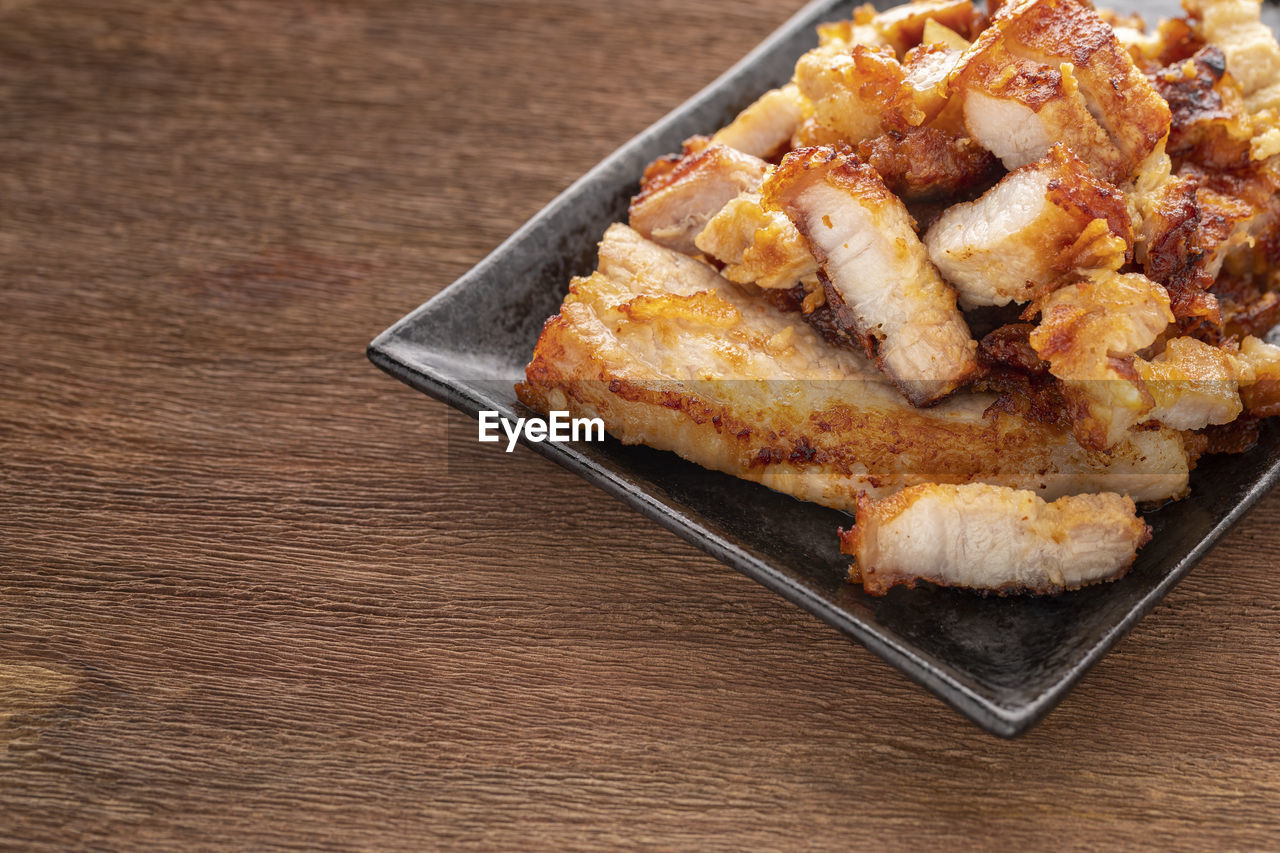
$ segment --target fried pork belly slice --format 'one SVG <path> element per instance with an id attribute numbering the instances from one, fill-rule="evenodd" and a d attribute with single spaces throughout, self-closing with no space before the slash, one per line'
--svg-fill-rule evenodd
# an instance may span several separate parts
<path id="1" fill-rule="evenodd" d="M 998 158 L 1011 171 L 1040 159 L 1056 142 L 1063 142 L 1086 161 L 1098 176 L 1116 183 L 1128 173 L 1126 160 L 1091 114 L 1078 87 L 1074 69 L 1068 64 L 1053 67 L 1013 56 L 994 27 L 984 32 L 967 52 L 952 80 L 953 98 L 961 104 L 963 123 L 969 135 Z"/>
<path id="2" fill-rule="evenodd" d="M 1049 363 L 1051 374 L 1062 380 L 1064 396 L 1073 409 L 1072 414 L 1075 437 L 1084 446 L 1102 450 L 1113 445 L 1154 407 L 1154 401 L 1134 367 L 1134 353 L 1152 345 L 1173 319 L 1165 289 L 1140 274 L 1105 273 L 1052 292 L 1038 302 L 1042 319 L 1028 340 L 1038 356 Z"/>
<path id="3" fill-rule="evenodd" d="M 794 84 L 812 106 L 812 115 L 797 128 L 792 143 L 856 145 L 887 130 L 901 131 L 926 124 L 941 113 L 949 96 L 948 82 L 963 52 L 941 44 L 924 44 L 912 48 L 901 63 L 889 47 L 832 43 L 812 50 L 800 58 L 795 67 Z"/>
<path id="4" fill-rule="evenodd" d="M 811 148 L 791 152 L 762 187 L 766 202 L 783 210 L 806 239 L 828 287 L 827 296 L 845 326 L 863 338 L 880 367 L 914 405 L 929 405 L 944 397 L 979 373 L 975 343 L 956 304 L 956 293 L 939 277 L 914 231 L 913 223 L 901 201 L 893 195 L 873 168 L 828 148 Z"/>
<path id="5" fill-rule="evenodd" d="M 890 190 L 907 201 L 939 199 L 970 192 L 990 182 L 999 173 L 997 161 L 993 155 L 968 137 L 959 137 L 933 126 L 910 127 L 903 131 L 892 131 L 860 143 L 857 148 L 858 156 L 878 172 Z"/>
<path id="6" fill-rule="evenodd" d="M 911 587 L 921 580 L 940 585 L 1009 593 L 1051 594 L 1121 577 L 1133 562 L 1137 550 L 1150 539 L 1150 528 L 1137 516 L 1133 499 L 1114 493 L 1067 496 L 1048 503 L 1033 492 L 980 484 L 958 485 L 925 484 L 911 487 L 880 501 L 864 498 L 858 502 L 856 526 L 841 533 L 841 551 L 856 558 L 849 575 L 871 595 L 882 595 L 898 583 Z"/>
<path id="7" fill-rule="evenodd" d="M 676 165 L 661 172 L 643 184 L 641 191 L 631 202 L 629 216 L 632 227 L 656 242 L 687 254 L 696 253 L 695 238 L 714 214 L 743 190 L 757 190 L 769 166 L 762 160 L 724 145 L 713 144 L 686 154 Z"/>
<path id="8" fill-rule="evenodd" d="M 1005 305 L 1012 301 L 1025 302 L 1046 291 L 1075 269 L 1118 269 L 1131 256 L 1132 240 L 1130 221 L 1124 197 L 1116 188 L 1095 178 L 1085 164 L 1060 143 L 1040 160 L 1010 173 L 977 200 L 952 206 L 935 221 L 923 238 L 930 257 L 945 279 L 957 289 L 961 306 Z"/>
<path id="9" fill-rule="evenodd" d="M 558 315 L 547 321 L 519 390 L 520 400 L 538 411 L 569 410 L 577 417 L 600 417 L 615 438 L 674 452 L 698 464 L 756 482 L 797 497 L 852 512 L 859 491 L 882 497 L 903 486 L 924 482 L 983 482 L 1034 489 L 1049 498 L 1068 493 L 1112 490 L 1126 492 L 1143 501 L 1178 496 L 1187 488 L 1188 446 L 1181 433 L 1159 429 L 1131 434 L 1106 454 L 1085 450 L 1063 429 L 991 408 L 994 394 L 960 394 L 930 409 L 914 409 L 862 356 L 828 345 L 817 332 L 727 281 L 703 263 L 654 244 L 624 225 L 613 225 L 604 236 L 597 272 L 574 281 Z"/>
<path id="10" fill-rule="evenodd" d="M 1135 359 L 1135 367 L 1156 404 L 1147 416 L 1173 429 L 1192 430 L 1233 421 L 1242 411 L 1237 379 L 1239 372 L 1236 354 L 1230 350 L 1210 345 L 1190 337 L 1178 337 L 1169 341 L 1162 353 L 1150 361 Z"/>
<path id="11" fill-rule="evenodd" d="M 1040 62 L 1051 67 L 1066 63 L 1071 64 L 1090 113 L 1095 116 L 1121 154 L 1130 173 L 1150 154 L 1170 130 L 1170 112 L 1168 106 L 1137 67 L 1128 53 L 1119 43 L 1111 27 L 1102 20 L 1090 5 L 1070 0 L 1021 0 L 1001 9 L 996 25 L 1004 31 L 1011 51 L 1023 58 Z"/>
<path id="12" fill-rule="evenodd" d="M 1220 46 L 1225 56 L 1227 69 L 1239 84 L 1244 97 L 1245 107 L 1252 116 L 1254 128 L 1251 150 L 1254 160 L 1262 160 L 1280 152 L 1280 127 L 1276 121 L 1280 112 L 1280 46 L 1270 28 L 1261 21 L 1261 0 L 1186 0 L 1184 5 L 1199 22 L 1199 33 L 1206 41 Z"/>
<path id="13" fill-rule="evenodd" d="M 1094 10 L 1071 0 L 1020 0 L 1002 7 L 966 54 L 952 86 L 965 94 L 965 124 L 979 141 L 998 155 L 1008 168 L 1016 168 L 1041 157 L 1055 141 L 1063 141 L 1105 179 L 1115 183 L 1127 178 L 1169 132 L 1170 110 Z"/>
<path id="14" fill-rule="evenodd" d="M 742 111 L 731 123 L 715 133 L 711 139 L 713 144 L 722 144 L 752 156 L 768 159 L 785 151 L 791 138 L 806 116 L 807 101 L 793 83 L 783 87 L 769 91 Z"/>
<path id="15" fill-rule="evenodd" d="M 765 209 L 759 193 L 744 192 L 724 206 L 695 238 L 695 244 L 699 250 L 725 264 L 721 274 L 731 281 L 771 289 L 790 288 L 803 281 L 816 281 L 818 266 L 805 240 L 785 214 L 777 210 Z"/>

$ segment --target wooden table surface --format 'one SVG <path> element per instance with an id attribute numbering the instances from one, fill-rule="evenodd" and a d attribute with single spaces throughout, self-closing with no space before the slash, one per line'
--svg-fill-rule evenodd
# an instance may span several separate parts
<path id="1" fill-rule="evenodd" d="M 663 848 L 1044 849 L 1080 848 L 1255 849 L 1280 846 L 1279 494 L 1267 500 L 1037 728 L 1012 743 L 986 735 L 859 646 L 536 455 L 472 443 L 470 422 L 374 370 L 362 353 L 372 336 L 470 267 L 584 170 L 717 75 L 799 7 L 801 0 L 459 0 L 447 2 L 312 0 L 0 0 L 0 845 L 24 849 L 115 848 L 573 849 L 637 845 Z"/>

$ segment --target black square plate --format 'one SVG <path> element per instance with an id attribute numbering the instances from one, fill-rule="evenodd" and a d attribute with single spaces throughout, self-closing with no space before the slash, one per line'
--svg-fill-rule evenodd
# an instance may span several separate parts
<path id="1" fill-rule="evenodd" d="M 1192 496 L 1145 515 L 1155 533 L 1123 580 L 1052 598 L 986 598 L 960 590 L 897 588 L 882 598 L 869 597 L 845 581 L 848 560 L 839 554 L 835 529 L 851 521 L 846 514 L 790 498 L 645 447 L 626 447 L 615 441 L 577 445 L 540 443 L 529 446 L 859 641 L 992 733 L 1008 737 L 1024 731 L 1047 712 L 1213 545 L 1280 477 L 1280 431 L 1267 425 L 1259 445 L 1246 455 L 1208 458 L 1192 476 Z M 811 3 L 723 76 L 591 170 L 462 278 L 379 336 L 368 348 L 369 359 L 392 376 L 475 417 L 480 410 L 496 410 L 509 418 L 528 414 L 513 394 L 545 319 L 557 311 L 571 277 L 594 270 L 597 243 L 609 223 L 622 220 L 646 162 L 678 148 L 684 138 L 722 126 L 761 93 L 788 80 L 799 55 L 816 44 L 815 24 L 849 16 L 854 3 L 821 0 Z M 1152 19 L 1175 10 L 1141 4 Z"/>

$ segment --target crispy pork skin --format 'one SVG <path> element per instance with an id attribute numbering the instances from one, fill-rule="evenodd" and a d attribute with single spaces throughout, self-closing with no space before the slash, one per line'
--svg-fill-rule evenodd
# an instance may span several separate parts
<path id="1" fill-rule="evenodd" d="M 795 84 L 789 84 L 781 88 L 770 90 L 742 111 L 731 123 L 714 134 L 711 142 L 725 145 L 752 156 L 768 159 L 785 151 L 791 138 L 805 117 L 807 102 Z"/>
<path id="2" fill-rule="evenodd" d="M 722 274 L 731 281 L 773 289 L 791 288 L 799 282 L 816 281 L 818 266 L 805 240 L 785 214 L 778 210 L 765 208 L 758 192 L 744 192 L 727 204 L 707 222 L 706 227 L 695 237 L 695 244 L 699 250 L 724 264 Z"/>
<path id="3" fill-rule="evenodd" d="M 1090 113 L 1097 119 L 1121 154 L 1128 173 L 1132 172 L 1168 134 L 1170 126 L 1170 110 L 1118 41 L 1111 27 L 1102 20 L 1091 5 L 1071 0 L 1019 0 L 1001 8 L 991 28 L 1001 29 L 1013 54 L 1051 67 L 1071 65 Z"/>
<path id="4" fill-rule="evenodd" d="M 1037 355 L 1049 363 L 1052 375 L 1062 380 L 1064 396 L 1071 405 L 1075 436 L 1083 445 L 1099 449 L 1109 448 L 1156 405 L 1133 364 L 1136 351 L 1152 345 L 1173 319 L 1165 289 L 1140 274 L 1105 274 L 1056 290 L 1038 302 L 1042 320 L 1028 338 Z"/>
<path id="5" fill-rule="evenodd" d="M 893 130 L 858 144 L 857 151 L 860 157 L 877 171 L 890 189 L 907 201 L 936 199 L 970 192 L 990 184 L 999 174 L 999 164 L 991 153 L 966 136 L 958 136 L 930 125 Z"/>
<path id="6" fill-rule="evenodd" d="M 1099 177 L 1116 183 L 1127 174 L 1124 157 L 1088 110 L 1071 65 L 1049 66 L 1013 55 L 997 29 L 989 28 L 975 41 L 958 66 L 952 80 L 953 96 L 962 106 L 963 123 L 969 135 L 999 158 L 1007 169 L 1015 169 L 1040 159 L 1058 141 L 1066 144 L 1089 164 Z"/>
<path id="7" fill-rule="evenodd" d="M 1078 269 L 1117 269 L 1131 256 L 1132 240 L 1130 221 L 1124 198 L 1116 188 L 1094 177 L 1086 165 L 1063 145 L 1055 145 L 1041 160 L 1012 172 L 976 201 L 952 206 L 937 219 L 923 238 L 930 258 L 947 281 L 957 288 L 961 306 L 1005 305 L 1011 301 L 1024 302 L 1052 289 L 1064 276 Z"/>
<path id="8" fill-rule="evenodd" d="M 1239 416 L 1243 408 L 1238 388 L 1239 366 L 1236 353 L 1226 348 L 1216 347 L 1190 337 L 1179 337 L 1168 341 L 1163 352 L 1150 361 L 1135 359 L 1135 366 L 1155 404 L 1148 417 L 1174 429 L 1197 430 L 1209 426 L 1229 423 Z"/>
<path id="9" fill-rule="evenodd" d="M 600 417 L 615 438 L 675 452 L 692 461 L 804 499 L 851 511 L 860 491 L 877 497 L 918 482 L 984 482 L 1033 489 L 1049 498 L 1076 492 L 1119 491 L 1147 501 L 1173 497 L 1185 491 L 1190 460 L 1182 434 L 1161 428 L 1130 434 L 1105 454 L 1084 449 L 1062 428 L 994 408 L 994 394 L 963 394 L 928 409 L 911 408 L 875 368 L 858 354 L 830 346 L 815 330 L 730 283 L 705 264 L 652 243 L 627 226 L 616 224 L 604 235 L 597 272 L 574 281 L 559 313 L 547 321 L 518 392 L 521 400 L 537 411 L 567 410 L 579 417 Z"/>
<path id="10" fill-rule="evenodd" d="M 884 112 L 905 95 L 905 72 L 890 48 L 834 43 L 813 49 L 800 58 L 795 67 L 794 83 L 812 104 L 814 129 L 807 131 L 811 135 L 815 133 L 852 145 L 880 134 Z"/>
<path id="11" fill-rule="evenodd" d="M 1154 87 L 1170 106 L 1172 118 L 1166 152 L 1178 161 L 1189 159 L 1207 167 L 1217 169 L 1237 169 L 1247 166 L 1250 160 L 1253 123 L 1245 107 L 1242 93 L 1236 79 L 1226 74 L 1226 60 L 1222 49 L 1216 45 L 1206 45 L 1189 58 L 1160 69 L 1151 75 Z"/>
<path id="12" fill-rule="evenodd" d="M 687 254 L 697 253 L 695 239 L 712 217 L 741 192 L 758 188 L 768 169 L 767 162 L 724 145 L 713 144 L 688 153 L 675 164 L 644 183 L 640 192 L 631 202 L 629 213 L 631 226 L 654 241 Z"/>
<path id="13" fill-rule="evenodd" d="M 836 308 L 844 325 L 864 338 L 878 365 L 915 405 L 933 404 L 975 376 L 979 371 L 975 343 L 956 304 L 956 292 L 943 281 L 929 261 L 902 201 L 892 194 L 874 169 L 830 148 L 798 149 L 787 156 L 761 189 L 768 203 L 780 207 L 805 237 L 829 287 L 828 299 Z"/>
<path id="14" fill-rule="evenodd" d="M 898 583 L 913 587 L 918 581 L 1004 593 L 1054 593 L 1116 579 L 1126 573 L 1140 547 L 1150 539 L 1150 528 L 1136 516 L 1135 504 L 1129 497 L 1111 493 L 1066 496 L 1049 503 L 1032 492 L 980 484 L 958 485 L 915 485 L 883 500 L 859 499 L 856 526 L 841 533 L 842 551 L 855 558 L 850 577 L 872 595 L 882 595 Z"/>
<path id="15" fill-rule="evenodd" d="M 1242 342 L 1240 348 L 1241 377 L 1240 381 L 1242 402 L 1251 416 L 1265 417 L 1280 415 L 1280 347 L 1269 344 L 1253 336 L 1248 336 Z"/>

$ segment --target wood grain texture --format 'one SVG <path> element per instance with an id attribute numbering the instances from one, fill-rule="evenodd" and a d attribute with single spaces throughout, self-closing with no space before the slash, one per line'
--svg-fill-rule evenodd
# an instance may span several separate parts
<path id="1" fill-rule="evenodd" d="M 320 0 L 0 1 L 0 845 L 24 849 L 565 849 L 628 846 L 699 849 L 1274 849 L 1280 841 L 1279 495 L 1266 500 L 1042 725 L 1014 743 L 988 737 L 858 646 L 542 459 L 457 439 L 469 423 L 372 369 L 362 354 L 370 337 L 464 271 L 595 161 L 716 76 L 801 5 L 799 0 L 433 2 Z"/>

